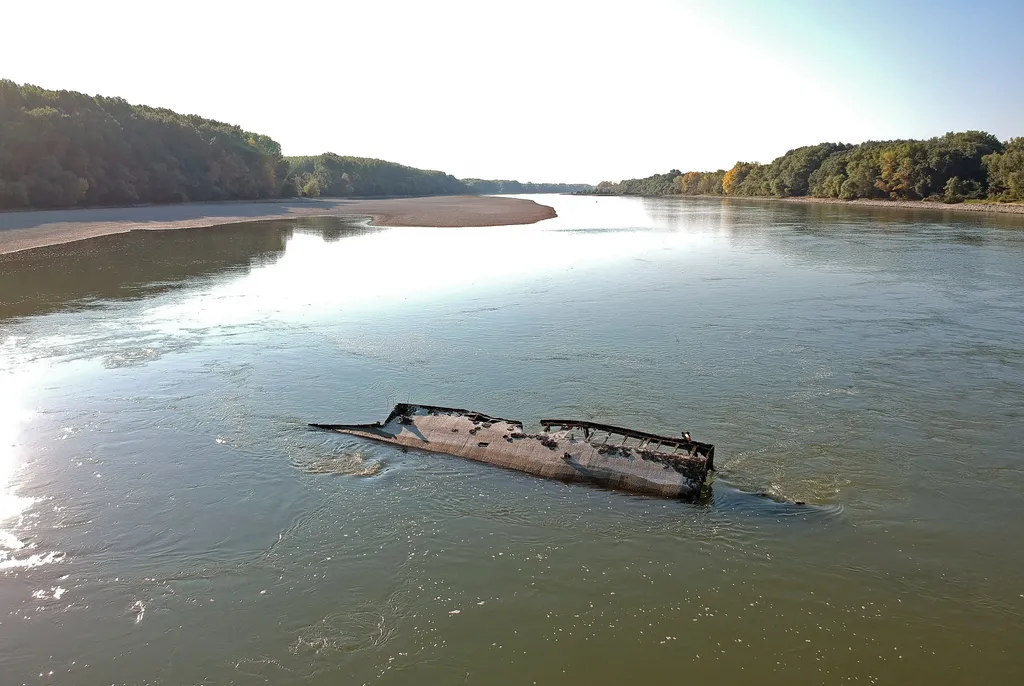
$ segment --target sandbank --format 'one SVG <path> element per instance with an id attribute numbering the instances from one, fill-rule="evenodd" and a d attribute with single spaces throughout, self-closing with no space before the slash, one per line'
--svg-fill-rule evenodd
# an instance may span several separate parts
<path id="1" fill-rule="evenodd" d="M 161 230 L 205 227 L 232 223 L 328 216 L 369 216 L 377 226 L 475 227 L 528 224 L 555 217 L 555 209 L 526 199 L 486 196 L 433 196 L 412 198 L 356 199 L 299 199 L 142 206 L 134 207 L 0 212 L 0 254 L 83 240 L 99 236 L 138 230 Z"/>

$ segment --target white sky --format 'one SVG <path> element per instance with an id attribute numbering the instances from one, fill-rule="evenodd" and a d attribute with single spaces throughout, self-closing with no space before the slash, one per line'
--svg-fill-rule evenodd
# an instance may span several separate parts
<path id="1" fill-rule="evenodd" d="M 827 62 L 815 62 L 758 34 L 750 22 L 733 22 L 706 0 L 559 1 L 555 0 L 405 2 L 400 0 L 269 2 L 104 0 L 35 2 L 2 0 L 3 38 L 0 42 L 0 76 L 49 88 L 121 96 L 127 100 L 231 122 L 278 139 L 286 154 L 336 153 L 375 157 L 468 177 L 597 183 L 677 169 L 726 169 L 739 159 L 767 161 L 798 145 L 837 140 L 851 142 L 906 133 L 906 124 L 890 109 L 881 117 L 878 103 L 847 90 Z"/>

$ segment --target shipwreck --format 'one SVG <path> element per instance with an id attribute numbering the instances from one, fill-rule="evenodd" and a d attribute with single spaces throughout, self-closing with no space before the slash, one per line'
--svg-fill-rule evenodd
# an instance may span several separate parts
<path id="1" fill-rule="evenodd" d="M 714 445 L 692 440 L 687 432 L 676 438 L 582 420 L 560 419 L 542 419 L 540 433 L 526 433 L 521 421 L 498 418 L 463 409 L 402 403 L 397 405 L 384 422 L 369 424 L 310 424 L 315 428 L 359 437 L 407 448 L 462 457 L 565 482 L 588 482 L 611 488 L 659 496 L 692 500 L 698 498 L 714 467 Z"/>

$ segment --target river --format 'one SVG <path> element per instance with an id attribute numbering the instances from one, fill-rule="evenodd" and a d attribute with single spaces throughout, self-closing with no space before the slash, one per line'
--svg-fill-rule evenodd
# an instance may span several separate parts
<path id="1" fill-rule="evenodd" d="M 0 257 L 0 682 L 7 684 L 592 684 L 702 680 L 724 683 L 1018 683 L 1024 680 L 1024 497 L 1024 230 L 1020 218 L 727 200 L 537 196 L 560 216 L 530 227 L 376 229 L 354 219 L 309 219 L 111 236 Z M 667 433 L 682 431 L 716 445 L 717 472 L 707 497 L 695 505 L 555 482 L 449 457 L 410 452 L 307 429 L 306 422 L 370 422 L 404 400 L 468 408 L 533 424 L 544 416 L 573 417 Z"/>

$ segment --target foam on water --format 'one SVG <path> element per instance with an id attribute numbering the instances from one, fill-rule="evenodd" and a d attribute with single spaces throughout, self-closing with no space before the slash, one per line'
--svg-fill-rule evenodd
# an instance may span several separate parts
<path id="1" fill-rule="evenodd" d="M 296 468 L 311 474 L 330 474 L 364 476 L 375 476 L 385 467 L 380 461 L 369 459 L 363 455 L 355 452 L 344 452 L 336 455 L 309 455 L 293 456 L 292 463 Z"/>
<path id="2" fill-rule="evenodd" d="M 64 554 L 57 551 L 53 551 L 28 555 L 20 557 L 16 557 L 5 551 L 0 550 L 0 570 L 7 570 L 20 568 L 24 569 L 62 562 L 64 558 Z"/>

